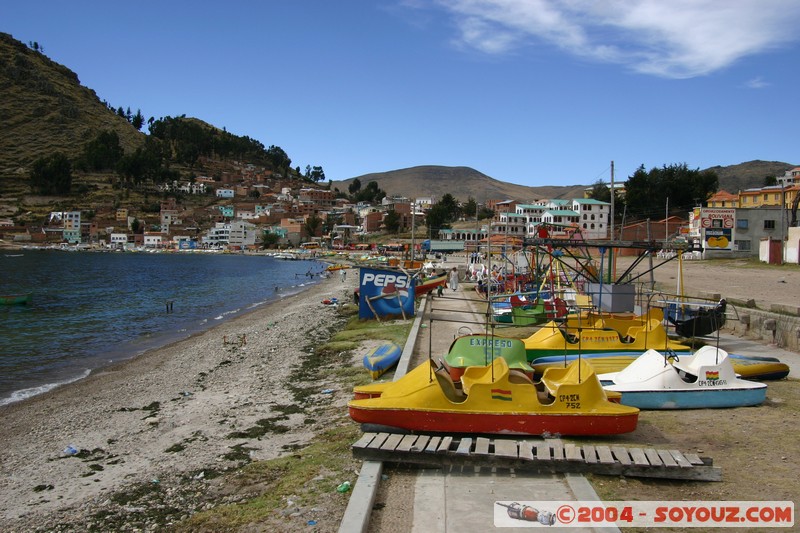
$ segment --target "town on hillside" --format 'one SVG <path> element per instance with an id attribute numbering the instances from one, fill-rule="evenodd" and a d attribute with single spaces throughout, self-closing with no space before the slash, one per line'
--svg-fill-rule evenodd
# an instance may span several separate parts
<path id="1" fill-rule="evenodd" d="M 175 193 L 160 203 L 158 212 L 122 207 L 88 213 L 81 211 L 54 211 L 38 226 L 17 226 L 11 218 L 0 219 L 0 238 L 6 245 L 115 250 L 184 250 L 253 251 L 267 248 L 368 249 L 377 236 L 411 235 L 411 239 L 400 239 L 382 248 L 408 252 L 411 246 L 421 252 L 475 251 L 488 242 L 519 248 L 526 239 L 539 237 L 545 227 L 549 238 L 663 242 L 664 249 L 690 249 L 688 258 L 733 257 L 757 256 L 770 262 L 791 261 L 799 246 L 780 246 L 794 229 L 800 188 L 800 167 L 793 168 L 777 179 L 778 184 L 731 193 L 721 190 L 683 217 L 677 216 L 626 224 L 624 219 L 612 225 L 612 204 L 591 198 L 591 188 L 586 189 L 584 198 L 523 200 L 519 199 L 490 199 L 479 207 L 491 216 L 480 220 L 476 214 L 462 214 L 460 219 L 436 231 L 425 226 L 427 215 L 440 199 L 433 197 L 406 198 L 386 195 L 380 202 L 352 201 L 335 191 L 298 180 L 284 179 L 270 170 L 250 164 L 236 164 L 235 171 L 223 173 L 222 179 L 196 175 L 191 181 L 175 181 L 161 186 L 161 193 Z M 214 199 L 203 207 L 188 207 L 176 198 L 205 195 Z M 616 184 L 616 195 L 625 195 L 624 185 Z"/>

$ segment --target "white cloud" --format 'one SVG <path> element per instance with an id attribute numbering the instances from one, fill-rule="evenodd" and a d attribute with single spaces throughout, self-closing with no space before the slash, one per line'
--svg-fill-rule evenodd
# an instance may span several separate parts
<path id="1" fill-rule="evenodd" d="M 746 87 L 753 89 L 761 89 L 770 86 L 770 83 L 764 81 L 761 76 L 749 80 L 745 83 Z"/>
<path id="2" fill-rule="evenodd" d="M 755 55 L 800 39 L 796 28 L 800 23 L 800 2 L 794 0 L 463 0 L 438 0 L 440 5 L 453 14 L 460 32 L 459 40 L 463 44 L 491 54 L 500 54 L 525 46 L 546 44 L 560 48 L 569 53 L 599 61 L 623 64 L 636 71 L 669 78 L 686 78 L 704 75 L 727 67 L 744 57 Z"/>

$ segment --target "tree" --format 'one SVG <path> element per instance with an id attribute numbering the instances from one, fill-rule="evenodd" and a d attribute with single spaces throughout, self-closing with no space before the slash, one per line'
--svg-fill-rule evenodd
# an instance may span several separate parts
<path id="1" fill-rule="evenodd" d="M 426 214 L 426 224 L 431 232 L 432 233 L 441 229 L 450 229 L 452 220 L 449 213 L 445 206 L 439 203 L 436 203 L 430 208 Z"/>
<path id="2" fill-rule="evenodd" d="M 478 208 L 477 203 L 474 198 L 470 196 L 467 201 L 461 207 L 462 214 L 466 217 L 472 217 L 473 215 L 477 216 Z"/>
<path id="3" fill-rule="evenodd" d="M 395 210 L 391 209 L 386 214 L 383 220 L 383 224 L 385 228 L 388 233 L 396 234 L 399 230 L 400 226 L 400 216 Z"/>
<path id="4" fill-rule="evenodd" d="M 457 221 L 461 214 L 461 208 L 455 198 L 449 193 L 445 193 L 441 199 L 438 204 L 442 206 L 448 216 L 449 222 Z"/>
<path id="5" fill-rule="evenodd" d="M 119 161 L 124 156 L 124 151 L 120 144 L 118 134 L 113 131 L 105 131 L 98 134 L 96 138 L 88 142 L 84 146 L 83 153 L 81 159 L 82 166 L 87 170 L 98 171 L 115 169 Z"/>
<path id="6" fill-rule="evenodd" d="M 266 230 L 262 234 L 262 239 L 261 241 L 263 250 L 274 247 L 279 241 L 279 235 Z"/>
<path id="7" fill-rule="evenodd" d="M 64 194 L 69 194 L 71 190 L 72 180 L 72 171 L 71 164 L 66 155 L 60 152 L 56 152 L 50 156 L 37 159 L 33 164 L 30 176 L 30 183 L 32 188 L 45 195 Z"/>
<path id="8" fill-rule="evenodd" d="M 325 180 L 325 175 L 323 170 L 321 166 L 316 166 L 312 167 L 307 164 L 305 178 L 316 183 Z"/>
<path id="9" fill-rule="evenodd" d="M 355 194 L 354 201 L 358 202 L 361 201 L 373 203 L 380 202 L 386 195 L 384 191 L 379 188 L 376 181 L 370 181 L 365 188 L 361 189 Z"/>
<path id="10" fill-rule="evenodd" d="M 139 108 L 136 113 L 131 119 L 131 123 L 137 130 L 141 130 L 144 124 L 144 118 Z"/>
<path id="11" fill-rule="evenodd" d="M 355 178 L 348 187 L 348 191 L 351 195 L 355 195 L 356 194 L 360 191 L 361 187 L 361 181 L 357 178 Z"/>
<path id="12" fill-rule="evenodd" d="M 611 199 L 611 193 L 610 188 L 601 180 L 599 180 L 594 183 L 590 192 L 589 193 L 589 198 L 604 202 L 610 203 Z"/>
<path id="13" fill-rule="evenodd" d="M 288 173 L 288 171 L 291 167 L 291 160 L 283 149 L 277 146 L 271 145 L 266 152 L 266 156 L 275 169 L 284 173 Z"/>
<path id="14" fill-rule="evenodd" d="M 763 187 L 773 186 L 777 185 L 777 180 L 776 176 L 772 175 L 767 175 L 769 176 L 765 176 L 763 183 Z"/>
<path id="15" fill-rule="evenodd" d="M 626 182 L 626 202 L 628 215 L 639 219 L 663 217 L 667 204 L 670 212 L 683 213 L 705 202 L 718 188 L 718 178 L 715 172 L 709 170 L 703 171 L 688 169 L 686 163 L 654 168 L 647 172 L 642 165 Z"/>
<path id="16" fill-rule="evenodd" d="M 318 232 L 322 225 L 322 219 L 315 215 L 311 215 L 306 221 L 303 226 L 304 231 L 307 236 L 310 237 L 318 236 Z"/>

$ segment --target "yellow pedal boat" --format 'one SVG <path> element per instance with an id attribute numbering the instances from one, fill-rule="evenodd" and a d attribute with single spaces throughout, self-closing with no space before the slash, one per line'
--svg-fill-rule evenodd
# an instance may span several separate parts
<path id="1" fill-rule="evenodd" d="M 457 433 L 535 435 L 551 434 L 564 435 L 598 435 L 627 433 L 635 430 L 638 420 L 638 409 L 611 402 L 589 364 L 578 360 L 566 368 L 547 370 L 539 387 L 521 373 L 511 370 L 504 359 L 498 357 L 488 366 L 466 368 L 459 389 L 443 367 L 438 368 L 430 361 L 425 362 L 397 381 L 372 389 L 380 396 L 353 400 L 348 403 L 350 417 L 357 422 L 398 431 L 415 431 Z"/>

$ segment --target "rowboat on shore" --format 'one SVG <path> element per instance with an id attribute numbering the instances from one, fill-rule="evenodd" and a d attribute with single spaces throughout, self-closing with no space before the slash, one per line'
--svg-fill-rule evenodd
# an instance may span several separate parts
<path id="1" fill-rule="evenodd" d="M 669 359 L 655 350 L 649 350 L 638 357 L 627 367 L 618 373 L 598 375 L 607 390 L 622 393 L 622 404 L 645 409 L 685 409 L 738 407 L 759 405 L 765 401 L 767 388 L 765 384 L 738 379 L 726 351 L 712 346 L 704 346 L 693 354 Z"/>
<path id="2" fill-rule="evenodd" d="M 672 302 L 668 306 L 667 319 L 675 328 L 677 334 L 685 338 L 690 338 L 709 335 L 722 328 L 726 321 L 726 309 L 727 303 L 725 299 L 721 299 L 717 304 L 698 303 Z"/>
<path id="3" fill-rule="evenodd" d="M 373 380 L 377 379 L 392 367 L 398 363 L 402 353 L 402 347 L 395 343 L 387 342 L 373 348 L 366 353 L 363 358 L 363 365 L 369 372 Z"/>
<path id="4" fill-rule="evenodd" d="M 0 305 L 13 305 L 26 304 L 30 302 L 31 298 L 31 293 L 25 294 L 0 295 Z"/>
<path id="5" fill-rule="evenodd" d="M 518 435 L 605 435 L 627 433 L 635 430 L 640 409 L 611 402 L 593 371 L 585 362 L 577 361 L 566 369 L 549 371 L 537 385 L 522 374 L 511 370 L 504 358 L 497 358 L 490 365 L 468 367 L 462 376 L 460 387 L 455 384 L 446 369 L 428 360 L 398 380 L 381 387 L 377 397 L 366 398 L 364 394 L 348 403 L 349 415 L 356 422 L 391 432 L 419 431 L 424 432 Z"/>
<path id="6" fill-rule="evenodd" d="M 448 275 L 446 272 L 442 274 L 423 278 L 417 281 L 415 285 L 415 298 L 428 293 L 439 287 L 443 287 L 447 284 Z"/>

